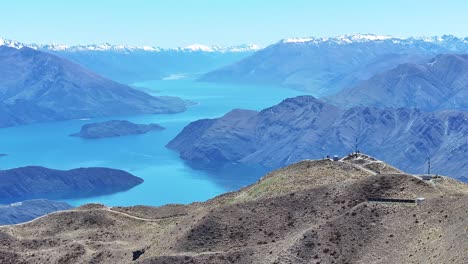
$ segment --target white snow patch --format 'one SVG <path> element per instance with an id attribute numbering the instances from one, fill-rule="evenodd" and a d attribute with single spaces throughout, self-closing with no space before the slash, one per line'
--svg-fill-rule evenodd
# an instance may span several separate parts
<path id="1" fill-rule="evenodd" d="M 162 78 L 162 80 L 178 80 L 183 79 L 188 77 L 188 75 L 184 74 L 171 74 L 167 76 Z"/>
<path id="2" fill-rule="evenodd" d="M 185 47 L 183 50 L 193 51 L 197 51 L 212 52 L 218 49 L 217 47 L 212 47 L 200 44 L 193 44 Z"/>
<path id="3" fill-rule="evenodd" d="M 314 38 L 308 37 L 310 38 L 292 38 L 286 39 L 282 42 L 287 43 L 302 43 L 309 42 L 315 40 L 315 38 Z"/>

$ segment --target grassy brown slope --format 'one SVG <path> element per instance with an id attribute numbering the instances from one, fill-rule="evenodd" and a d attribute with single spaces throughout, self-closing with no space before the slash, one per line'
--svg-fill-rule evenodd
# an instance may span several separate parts
<path id="1" fill-rule="evenodd" d="M 0 228 L 0 263 L 131 263 L 134 251 L 145 251 L 136 262 L 145 263 L 464 263 L 468 245 L 466 240 L 468 209 L 467 185 L 444 177 L 428 183 L 404 173 L 378 174 L 352 161 L 304 161 L 268 174 L 257 183 L 239 191 L 217 197 L 207 202 L 188 205 L 169 205 L 157 208 L 144 206 L 111 208 L 97 205 L 87 205 L 74 210 L 56 213 L 26 224 Z M 420 205 L 385 204 L 365 201 L 369 197 L 413 198 L 426 197 L 427 203 Z"/>

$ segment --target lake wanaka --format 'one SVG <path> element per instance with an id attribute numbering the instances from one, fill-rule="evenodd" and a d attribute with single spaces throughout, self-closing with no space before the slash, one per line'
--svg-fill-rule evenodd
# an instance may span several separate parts
<path id="1" fill-rule="evenodd" d="M 197 82 L 190 79 L 170 78 L 166 80 L 151 81 L 136 83 L 132 86 L 154 95 L 177 96 L 195 103 L 187 111 L 179 114 L 147 115 L 125 117 L 100 118 L 73 120 L 60 122 L 44 123 L 0 129 L 0 152 L 8 155 L 0 157 L 0 168 L 5 169 L 33 165 L 43 166 L 55 169 L 69 169 L 81 167 L 105 167 L 122 169 L 144 179 L 143 183 L 127 191 L 109 195 L 79 199 L 63 200 L 76 206 L 88 203 L 101 203 L 111 206 L 117 205 L 125 206 L 142 204 L 156 206 L 171 203 L 187 203 L 206 200 L 220 194 L 238 189 L 256 181 L 266 172 L 262 170 L 250 168 L 224 171 L 203 171 L 193 169 L 178 157 L 177 153 L 164 146 L 188 124 L 198 119 L 219 117 L 235 108 L 258 110 L 274 105 L 286 98 L 297 96 L 304 93 L 289 89 L 271 86 L 246 86 Z M 167 129 L 160 131 L 156 131 L 145 134 L 111 138 L 95 139 L 85 139 L 68 136 L 79 131 L 83 124 L 105 121 L 112 119 L 121 119 L 143 124 L 158 123 Z"/>

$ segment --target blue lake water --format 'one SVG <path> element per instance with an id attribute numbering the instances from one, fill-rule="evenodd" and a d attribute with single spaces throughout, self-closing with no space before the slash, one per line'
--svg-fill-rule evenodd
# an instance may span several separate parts
<path id="1" fill-rule="evenodd" d="M 9 156 L 0 157 L 0 169 L 6 169 L 23 166 L 36 165 L 59 169 L 67 169 L 96 166 L 122 169 L 144 179 L 144 183 L 127 191 L 110 195 L 80 199 L 64 200 L 73 205 L 95 202 L 111 205 L 121 205 L 125 206 L 143 204 L 156 206 L 171 203 L 188 203 L 196 201 L 203 201 L 225 192 L 235 190 L 256 181 L 264 172 L 252 170 L 229 172 L 209 172 L 192 169 L 181 160 L 175 152 L 164 147 L 173 138 L 189 123 L 198 119 L 218 117 L 235 108 L 260 110 L 278 103 L 286 98 L 304 94 L 300 92 L 279 87 L 259 86 L 244 86 L 224 84 L 201 83 L 188 79 L 140 82 L 133 85 L 147 92 L 157 95 L 165 95 L 176 96 L 196 102 L 196 106 L 191 107 L 185 112 L 179 114 L 161 115 L 148 115 L 85 120 L 74 120 L 61 122 L 45 123 L 0 129 L 0 153 L 5 153 Z M 87 123 L 108 120 L 110 119 L 124 119 L 138 123 L 157 123 L 167 128 L 163 131 L 153 132 L 141 135 L 90 140 L 67 136 L 70 134 L 79 131 L 81 126 Z"/>

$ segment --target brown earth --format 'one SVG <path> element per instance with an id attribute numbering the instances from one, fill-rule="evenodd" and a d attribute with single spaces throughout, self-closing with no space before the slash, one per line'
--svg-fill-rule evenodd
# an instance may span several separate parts
<path id="1" fill-rule="evenodd" d="M 0 228 L 0 263 L 229 263 L 468 263 L 468 185 L 444 176 L 430 181 L 423 181 L 363 154 L 336 161 L 324 160 L 306 160 L 268 174 L 256 183 L 238 191 L 219 196 L 206 202 L 187 205 L 168 205 L 160 207 L 137 206 L 133 207 L 110 207 L 94 204 L 86 205 L 73 210 L 57 212 L 24 224 Z M 397 203 L 367 202 L 369 197 L 413 199 L 423 197 L 426 201 L 420 205 Z"/>

